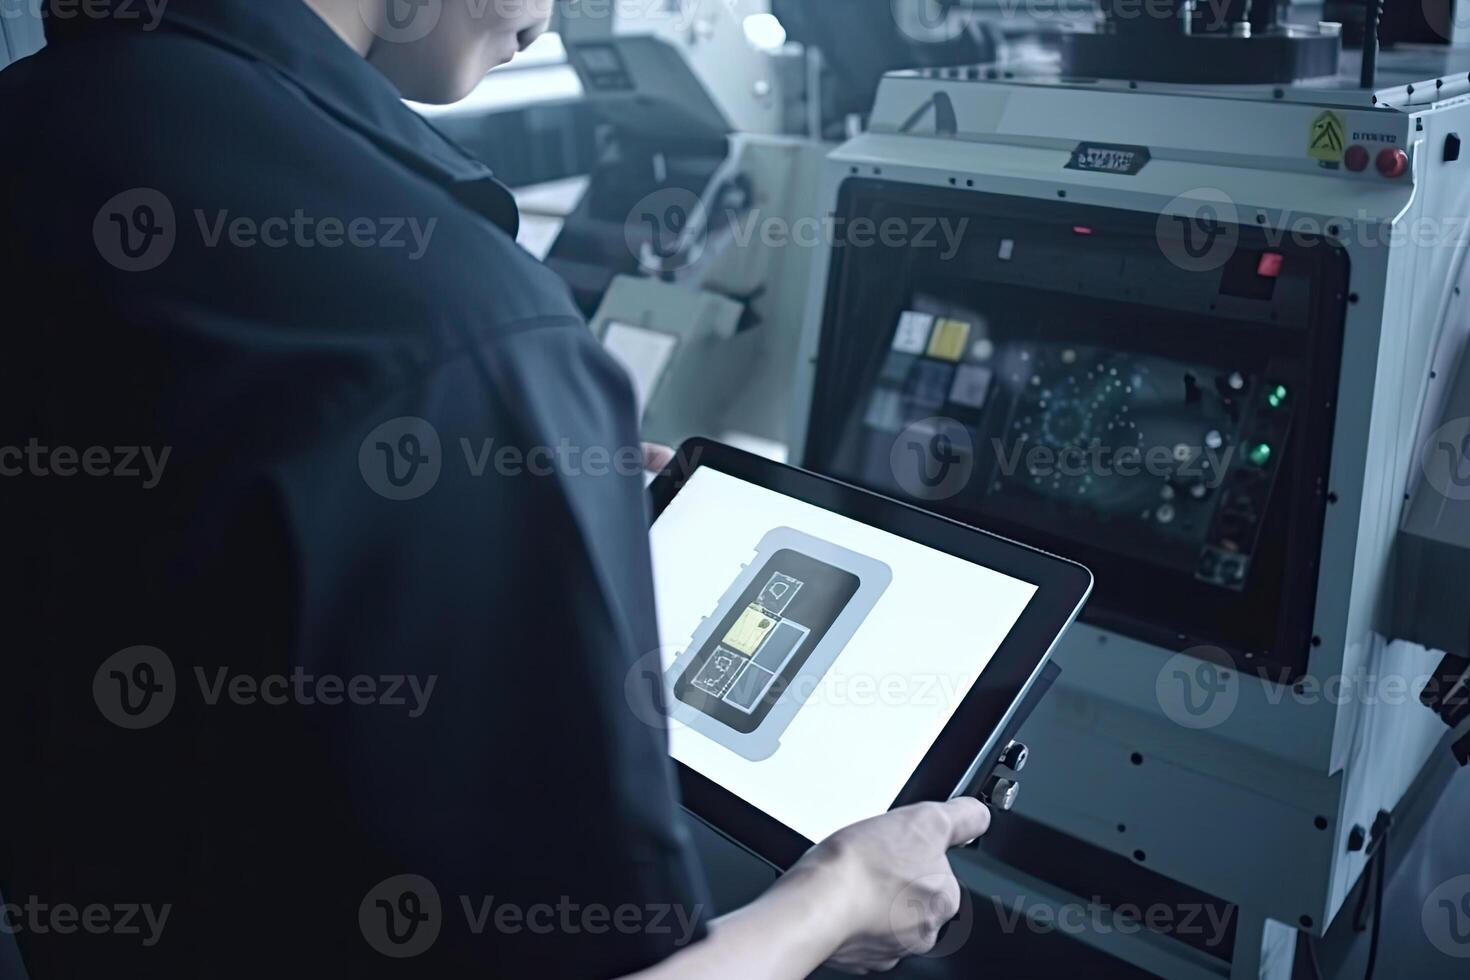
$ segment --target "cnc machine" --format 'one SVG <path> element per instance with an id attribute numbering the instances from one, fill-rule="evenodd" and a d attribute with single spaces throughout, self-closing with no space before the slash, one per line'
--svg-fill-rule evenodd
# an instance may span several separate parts
<path id="1" fill-rule="evenodd" d="M 1063 674 L 1019 735 L 1032 753 L 1016 806 L 960 867 L 976 892 L 1048 913 L 1101 904 L 1101 924 L 1074 937 L 1166 978 L 1290 976 L 1298 932 L 1319 937 L 1337 917 L 1396 817 L 1401 827 L 1431 801 L 1452 762 L 1440 743 L 1465 713 L 1448 691 L 1463 675 L 1469 628 L 1470 368 L 1465 367 L 1470 199 L 1470 55 L 1450 47 L 1342 54 L 1338 25 L 1289 23 L 1280 8 L 1242 7 L 1209 24 L 1203 5 L 1179 4 L 1168 18 L 1140 24 L 1107 7 L 1096 31 L 1063 35 L 1055 63 L 899 71 L 884 78 L 868 128 L 828 157 L 819 203 L 840 225 L 896 228 L 896 239 L 826 250 L 815 266 L 800 357 L 793 457 L 803 464 L 1082 561 L 1096 573 L 1096 596 L 1057 654 Z M 1160 902 L 1217 909 L 1231 927 L 1213 941 L 1140 926 L 1123 910 Z M 919 242 L 920 230 L 945 221 L 964 230 L 953 249 Z"/>

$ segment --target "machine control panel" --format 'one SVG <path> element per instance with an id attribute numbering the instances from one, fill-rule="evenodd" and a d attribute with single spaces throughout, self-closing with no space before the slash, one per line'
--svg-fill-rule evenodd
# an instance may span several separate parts
<path id="1" fill-rule="evenodd" d="M 1099 586 L 1087 614 L 1093 621 L 1166 647 L 1220 646 L 1248 665 L 1288 678 L 1306 666 L 1345 299 L 1346 257 L 1327 240 L 1273 241 L 1257 228 L 1176 224 L 1153 215 L 866 180 L 850 180 L 842 195 L 840 218 L 888 225 L 941 221 L 962 231 L 947 248 L 851 248 L 834 252 L 804 463 L 1079 560 L 1093 567 Z M 1220 239 L 1230 245 L 1212 256 L 1205 246 Z"/>

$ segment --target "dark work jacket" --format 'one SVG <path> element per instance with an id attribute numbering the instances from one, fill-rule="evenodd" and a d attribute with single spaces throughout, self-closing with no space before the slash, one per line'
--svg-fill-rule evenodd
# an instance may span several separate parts
<path id="1" fill-rule="evenodd" d="M 161 25 L 120 16 L 52 19 L 48 48 L 0 73 L 0 514 L 1 893 L 33 980 L 103 977 L 612 977 L 659 961 L 700 930 L 704 892 L 677 817 L 676 788 L 646 666 L 657 638 L 632 385 L 590 336 L 561 282 L 514 244 L 515 205 L 490 172 L 404 107 L 390 85 L 298 0 L 169 0 Z"/>

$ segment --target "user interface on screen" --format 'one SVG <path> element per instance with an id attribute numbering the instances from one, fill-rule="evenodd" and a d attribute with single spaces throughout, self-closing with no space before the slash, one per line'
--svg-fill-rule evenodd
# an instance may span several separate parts
<path id="1" fill-rule="evenodd" d="M 651 535 L 671 751 L 676 759 L 812 841 L 889 808 L 1038 591 L 1035 586 L 704 466 L 697 470 L 655 523 Z"/>

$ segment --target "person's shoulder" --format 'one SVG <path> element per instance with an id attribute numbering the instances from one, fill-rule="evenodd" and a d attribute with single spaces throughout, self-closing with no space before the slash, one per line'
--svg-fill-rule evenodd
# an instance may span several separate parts
<path id="1" fill-rule="evenodd" d="M 0 92 L 5 96 L 3 112 L 6 116 L 44 119 L 56 126 L 59 136 L 91 126 L 122 128 L 145 118 L 162 119 L 166 113 L 194 112 L 205 118 L 224 108 L 247 106 L 260 95 L 261 65 L 191 35 L 173 31 L 98 30 L 90 35 L 62 37 L 0 72 Z"/>
<path id="2" fill-rule="evenodd" d="M 67 40 L 0 73 L 0 129 L 19 136 L 22 150 L 11 179 L 0 183 L 0 195 L 39 244 L 56 237 L 56 255 L 91 246 L 90 236 L 76 236 L 112 200 L 144 191 L 168 203 L 178 227 L 173 259 L 154 274 L 163 287 L 174 273 L 210 282 L 221 269 L 210 257 L 230 256 L 230 285 L 260 284 L 243 300 L 257 307 L 278 287 L 296 308 L 347 310 L 354 332 L 393 322 L 412 334 L 462 332 L 467 321 L 483 332 L 508 323 L 524 328 L 581 321 L 564 284 L 497 225 L 456 196 L 456 189 L 406 164 L 369 125 L 344 122 L 276 69 L 184 33 L 162 31 Z"/>

